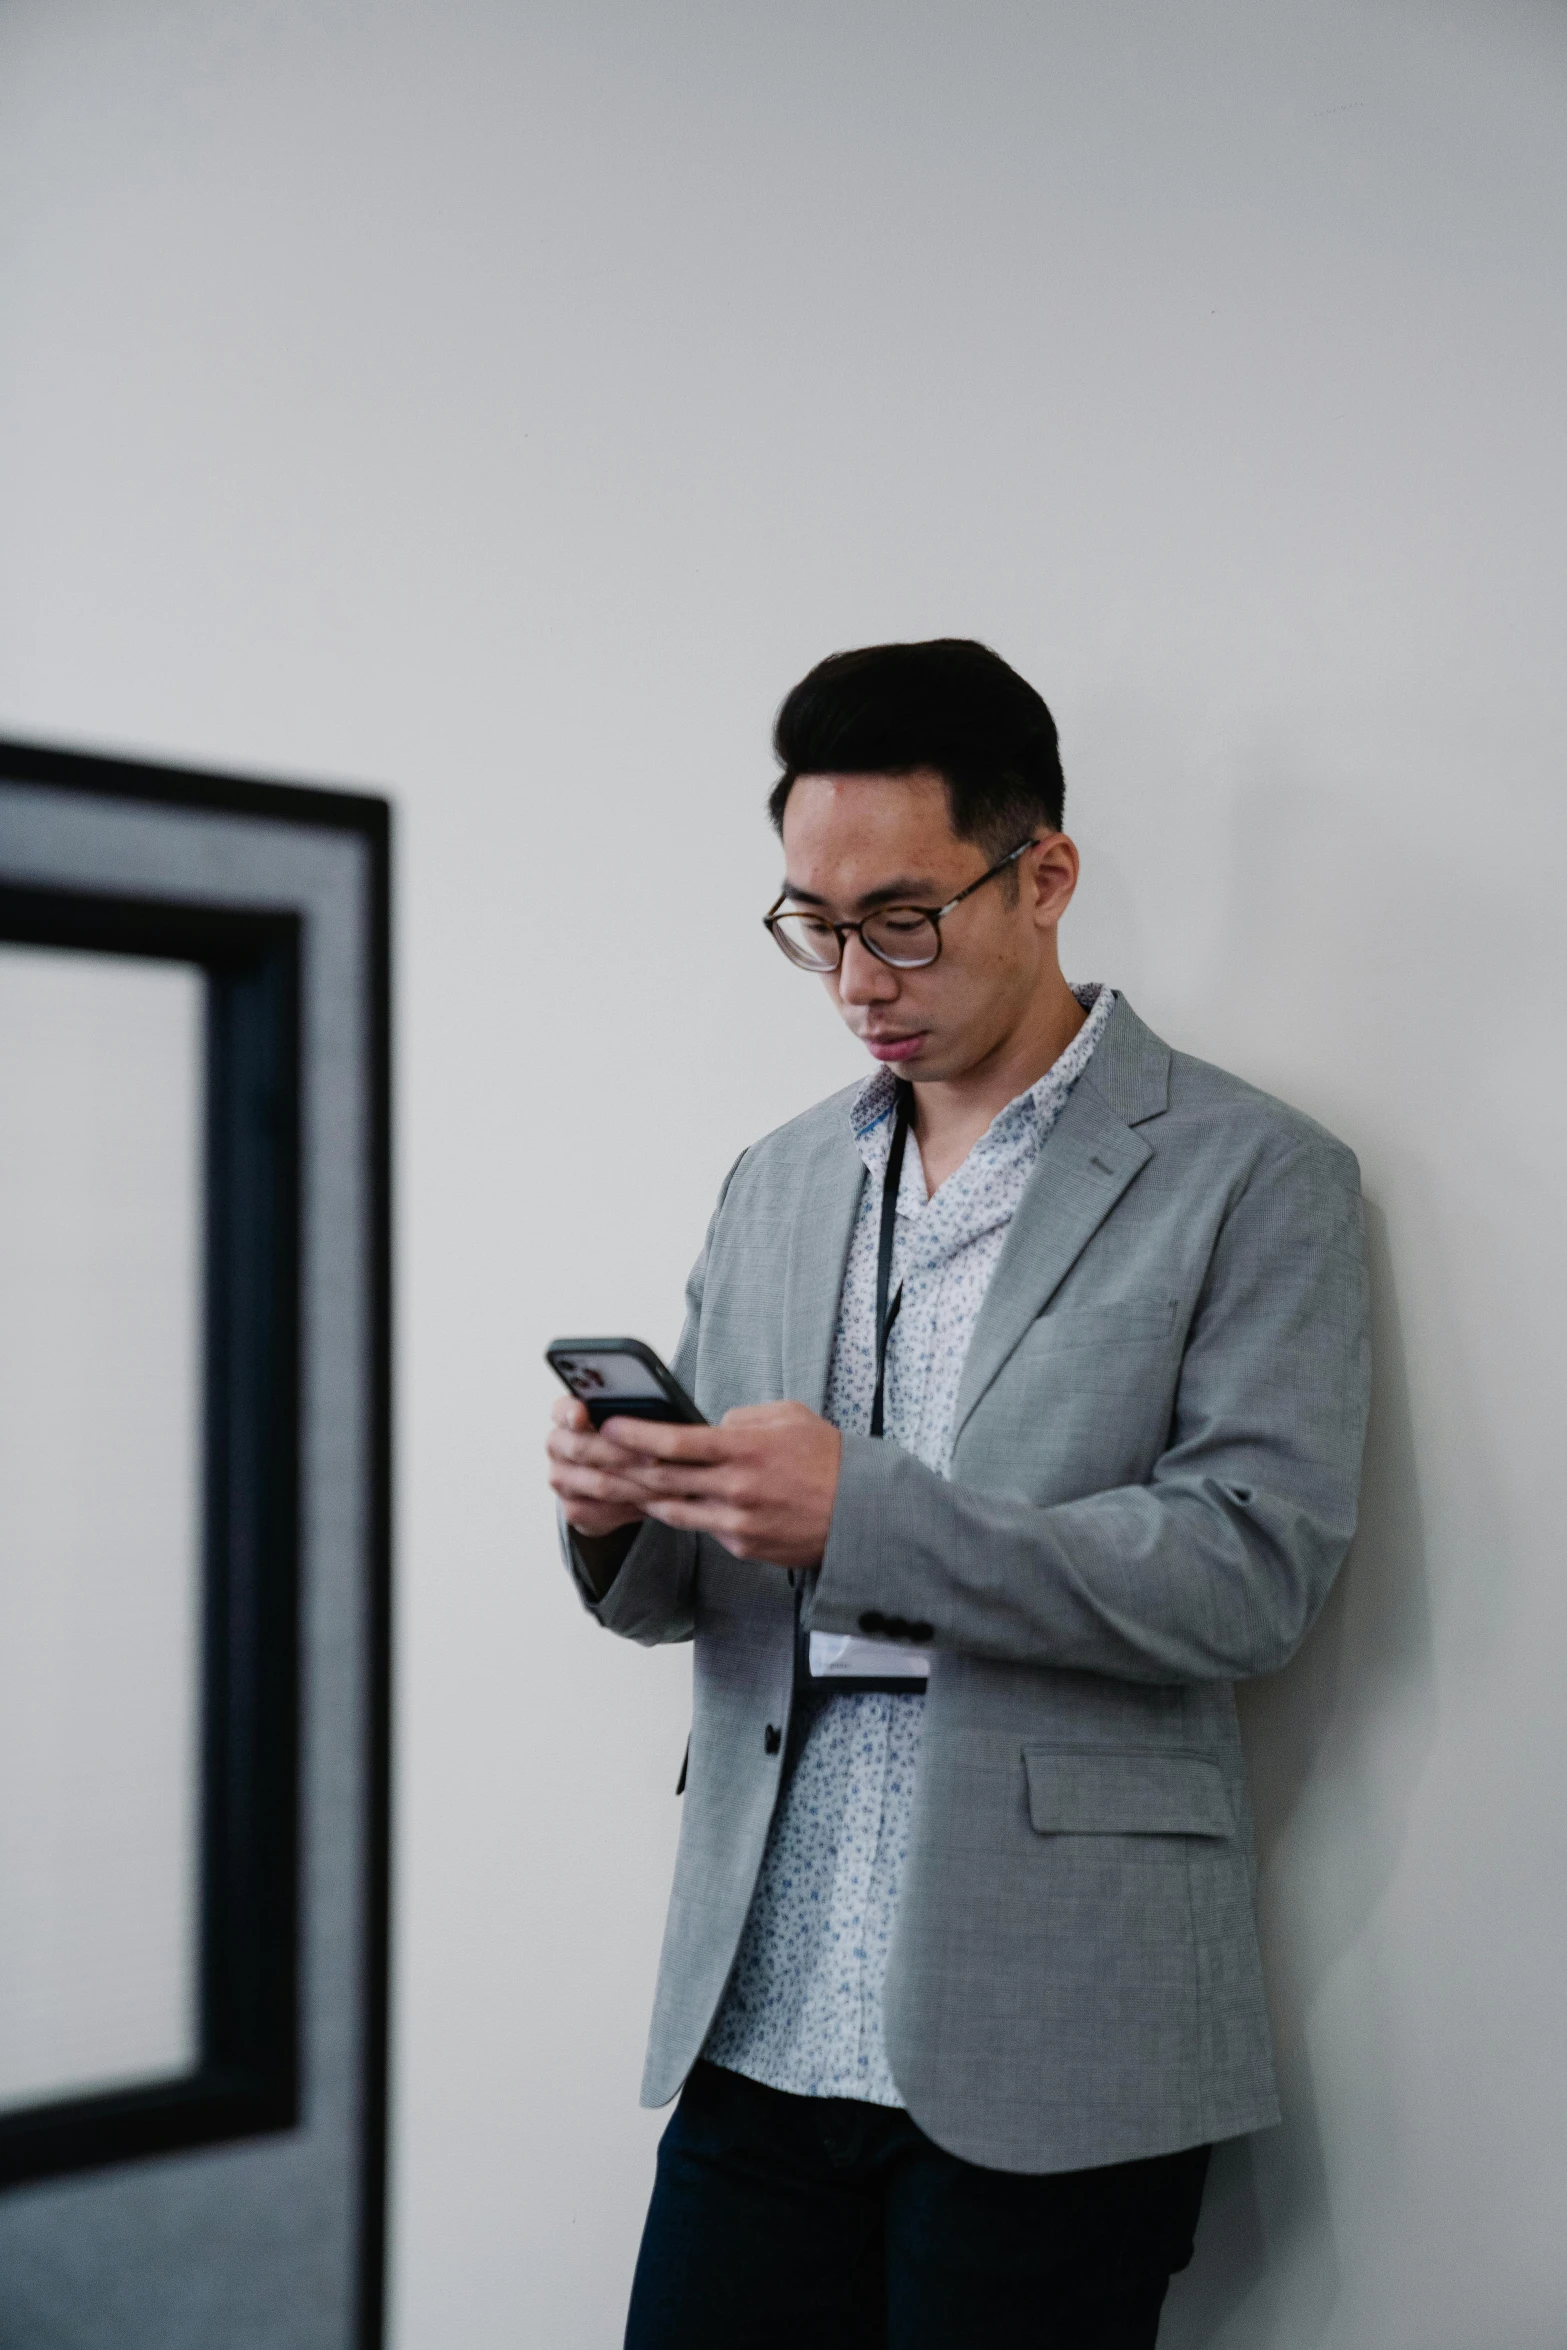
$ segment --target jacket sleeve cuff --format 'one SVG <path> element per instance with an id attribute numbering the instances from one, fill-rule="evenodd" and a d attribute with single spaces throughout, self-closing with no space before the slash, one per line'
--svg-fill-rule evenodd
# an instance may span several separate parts
<path id="1" fill-rule="evenodd" d="M 584 1606 L 595 1614 L 608 1600 L 625 1569 L 644 1529 L 639 1529 L 625 1544 L 613 1571 L 606 1576 L 601 1570 L 595 1574 L 581 1541 L 565 1520 L 563 1511 L 557 1511 L 557 1522 L 562 1556 Z"/>
<path id="2" fill-rule="evenodd" d="M 689 1639 L 695 1626 L 693 1609 L 696 1537 L 688 1533 L 677 1533 L 650 1520 L 643 1523 L 614 1576 L 602 1589 L 597 1588 L 562 1516 L 557 1517 L 562 1556 L 585 1609 L 605 1628 L 645 1645 Z"/>
<path id="3" fill-rule="evenodd" d="M 919 1639 L 930 1637 L 928 1625 L 905 1623 L 901 1612 L 915 1595 L 908 1590 L 907 1546 L 898 1542 L 894 1531 L 899 1512 L 895 1489 L 909 1470 L 924 1478 L 933 1474 L 882 1439 L 845 1434 L 834 1508 L 821 1566 L 803 1610 L 807 1628 L 823 1632 Z M 903 1552 L 904 1574 L 899 1573 L 899 1552 Z"/>

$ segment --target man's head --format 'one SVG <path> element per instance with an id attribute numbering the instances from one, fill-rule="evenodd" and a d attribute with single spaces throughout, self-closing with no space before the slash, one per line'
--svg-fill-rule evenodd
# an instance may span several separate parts
<path id="1" fill-rule="evenodd" d="M 1041 695 L 989 648 L 970 639 L 937 639 L 924 642 L 883 645 L 834 654 L 813 668 L 786 697 L 775 720 L 774 747 L 783 771 L 769 798 L 769 812 L 779 833 L 794 784 L 801 775 L 937 772 L 944 781 L 954 837 L 977 843 L 990 863 L 1031 833 L 1060 832 L 1063 820 L 1064 786 L 1055 723 Z"/>
<path id="2" fill-rule="evenodd" d="M 843 1018 L 874 1055 L 912 1079 L 935 1083 L 962 1079 L 1014 1054 L 1036 1027 L 1058 1017 L 1065 992 L 1056 951 L 1056 925 L 1076 885 L 1077 852 L 1061 832 L 1063 789 L 1055 725 L 1041 696 L 986 647 L 961 639 L 839 653 L 818 666 L 787 696 L 778 715 L 774 744 L 784 770 L 768 804 L 787 854 L 784 907 L 806 910 L 829 957 L 838 950 L 829 925 L 856 922 L 890 908 L 942 908 L 1021 846 L 1023 853 L 941 918 L 936 959 L 912 969 L 878 957 L 857 930 L 843 938 L 841 963 L 822 974 Z M 870 936 L 897 956 L 898 938 L 874 922 Z"/>

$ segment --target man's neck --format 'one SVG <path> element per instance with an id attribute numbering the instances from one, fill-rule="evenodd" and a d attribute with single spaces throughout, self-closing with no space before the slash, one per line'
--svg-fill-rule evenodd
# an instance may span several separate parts
<path id="1" fill-rule="evenodd" d="M 1056 976 L 1052 986 L 1041 989 L 1027 1016 L 984 1060 L 955 1079 L 915 1084 L 914 1128 L 929 1195 L 961 1165 L 1003 1107 L 1037 1083 L 1062 1055 L 1088 1016 L 1064 980 Z"/>

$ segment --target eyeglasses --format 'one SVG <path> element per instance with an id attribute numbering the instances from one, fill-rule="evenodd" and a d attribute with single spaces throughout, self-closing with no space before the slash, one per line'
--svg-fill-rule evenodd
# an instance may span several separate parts
<path id="1" fill-rule="evenodd" d="M 902 969 L 922 968 L 937 962 L 942 948 L 941 920 L 988 881 L 1009 869 L 1040 837 L 1032 835 L 942 906 L 931 908 L 895 904 L 880 908 L 857 922 L 835 923 L 819 912 L 805 910 L 778 911 L 789 892 L 783 891 L 763 920 L 780 950 L 799 968 L 819 974 L 838 969 L 848 935 L 857 935 L 868 952 L 891 967 Z"/>

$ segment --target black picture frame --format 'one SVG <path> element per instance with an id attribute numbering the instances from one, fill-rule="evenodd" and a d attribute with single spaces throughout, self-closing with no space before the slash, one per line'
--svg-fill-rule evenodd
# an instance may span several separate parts
<path id="1" fill-rule="evenodd" d="M 171 2079 L 16 2108 L 0 2115 L 0 2185 L 289 2126 L 298 2114 L 298 1853 L 299 921 L 296 917 L 58 890 L 0 886 L 0 941 L 193 964 L 205 975 L 205 1108 L 199 2056 L 194 2070 Z"/>
<path id="2" fill-rule="evenodd" d="M 21 2107 L 0 2115 L 0 2186 L 287 2130 L 300 2118 L 300 1929 L 301 929 L 295 912 L 0 883 L 0 940 L 190 962 L 206 974 L 205 1444 L 199 2054 L 194 2070 L 172 2079 Z M 0 781 L 356 833 L 368 851 L 367 1234 L 369 1452 L 366 1621 L 366 1773 L 359 2101 L 360 2181 L 355 2338 L 360 2350 L 380 2350 L 384 2331 L 390 1809 L 391 1565 L 391 809 L 380 797 L 253 781 L 0 739 Z"/>

